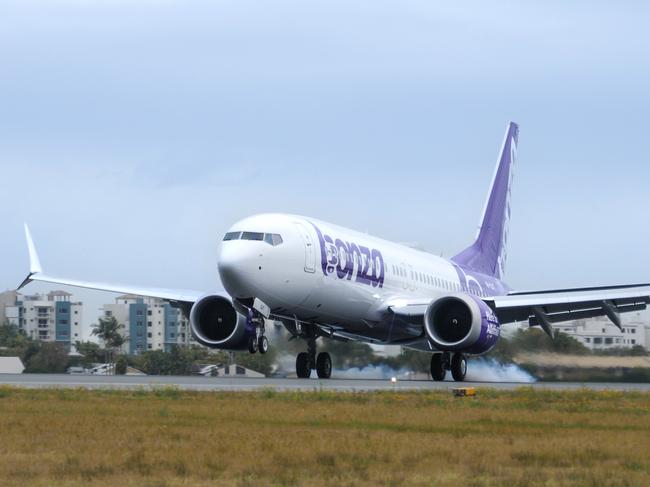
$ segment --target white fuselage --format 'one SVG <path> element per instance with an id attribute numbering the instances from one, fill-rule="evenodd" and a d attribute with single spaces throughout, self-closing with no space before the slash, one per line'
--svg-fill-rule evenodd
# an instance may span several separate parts
<path id="1" fill-rule="evenodd" d="M 284 214 L 263 214 L 244 219 L 233 225 L 227 234 L 231 239 L 222 242 L 219 264 L 220 277 L 226 290 L 235 299 L 259 298 L 271 308 L 273 315 L 317 323 L 345 324 L 348 329 L 378 322 L 388 306 L 399 306 L 411 299 L 434 298 L 441 295 L 462 291 L 461 276 L 453 263 L 428 253 L 314 219 Z M 282 243 L 271 243 L 270 235 L 280 235 Z M 475 288 L 473 294 L 488 295 L 491 291 Z"/>

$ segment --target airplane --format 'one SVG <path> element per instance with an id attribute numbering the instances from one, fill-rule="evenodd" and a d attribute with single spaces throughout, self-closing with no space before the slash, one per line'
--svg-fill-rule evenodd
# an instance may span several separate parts
<path id="1" fill-rule="evenodd" d="M 507 254 L 508 231 L 511 213 L 511 191 L 519 134 L 519 126 L 511 121 L 507 127 L 476 237 L 471 245 L 449 259 L 312 218 L 288 214 L 260 214 L 238 221 L 227 231 L 221 243 L 218 260 L 218 270 L 224 290 L 217 292 L 163 289 L 76 280 L 51 276 L 43 272 L 29 228 L 24 225 L 30 258 L 30 273 L 18 289 L 33 281 L 37 281 L 165 299 L 183 310 L 189 317 L 194 338 L 201 344 L 216 349 L 267 353 L 270 346 L 265 329 L 268 320 L 280 321 L 291 335 L 306 341 L 306 350 L 296 356 L 296 376 L 309 379 L 314 369 L 319 379 L 331 378 L 332 360 L 327 352 L 317 353 L 317 339 L 356 340 L 373 344 L 396 345 L 431 353 L 430 373 L 434 381 L 444 380 L 449 370 L 455 381 L 464 381 L 467 371 L 467 357 L 481 355 L 492 349 L 500 338 L 502 325 L 517 322 L 540 328 L 553 338 L 553 324 L 570 320 L 606 316 L 620 329 L 620 313 L 644 310 L 650 301 L 650 284 L 640 284 L 531 291 L 513 291 L 503 280 Z"/>

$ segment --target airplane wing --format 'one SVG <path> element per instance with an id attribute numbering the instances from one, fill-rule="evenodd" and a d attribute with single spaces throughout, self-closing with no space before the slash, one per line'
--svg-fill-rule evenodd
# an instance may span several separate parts
<path id="1" fill-rule="evenodd" d="M 492 307 L 501 323 L 509 323 L 517 321 L 528 321 L 531 326 L 541 326 L 547 334 L 552 335 L 552 324 L 578 319 L 594 318 L 600 316 L 607 316 L 615 326 L 621 329 L 620 313 L 644 310 L 650 302 L 650 284 L 624 285 L 569 289 L 517 292 L 512 292 L 505 296 L 489 298 L 485 298 L 486 303 Z"/>
<path id="2" fill-rule="evenodd" d="M 128 285 L 86 281 L 52 276 L 44 273 L 30 232 L 28 227 L 25 223 L 25 231 L 30 260 L 30 273 L 18 288 L 18 290 L 33 281 L 45 282 L 90 289 L 158 298 L 175 302 L 189 303 L 193 303 L 206 294 L 205 292 L 190 290 L 166 289 L 143 287 Z"/>
<path id="3" fill-rule="evenodd" d="M 622 325 L 620 318 L 621 313 L 645 310 L 650 301 L 650 284 L 634 284 L 598 287 L 516 292 L 512 292 L 505 296 L 482 298 L 494 311 L 501 324 L 517 322 L 528 322 L 530 326 L 540 326 L 549 336 L 553 336 L 552 324 L 573 320 L 607 316 L 614 325 L 621 329 Z M 429 303 L 418 300 L 406 300 L 389 305 L 389 310 L 408 319 L 423 316 Z"/>

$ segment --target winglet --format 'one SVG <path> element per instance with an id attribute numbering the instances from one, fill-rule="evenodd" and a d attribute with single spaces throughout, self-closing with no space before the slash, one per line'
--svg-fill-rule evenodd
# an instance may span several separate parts
<path id="1" fill-rule="evenodd" d="M 37 252 L 28 226 L 25 222 L 24 229 L 25 227 L 25 234 L 29 253 L 30 263 L 30 270 L 29 274 L 17 289 L 19 290 L 32 281 L 31 277 L 36 274 L 40 274 L 43 272 Z"/>
<path id="2" fill-rule="evenodd" d="M 37 252 L 28 226 L 25 222 L 24 229 L 25 227 L 25 234 L 29 252 L 30 262 L 30 273 L 33 274 L 41 273 L 43 272 Z"/>

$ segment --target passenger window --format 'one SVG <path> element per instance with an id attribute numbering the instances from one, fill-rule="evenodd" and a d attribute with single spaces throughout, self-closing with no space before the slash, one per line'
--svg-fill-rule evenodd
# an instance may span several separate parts
<path id="1" fill-rule="evenodd" d="M 240 238 L 241 234 L 241 232 L 229 232 L 224 236 L 223 241 L 237 240 Z"/>

